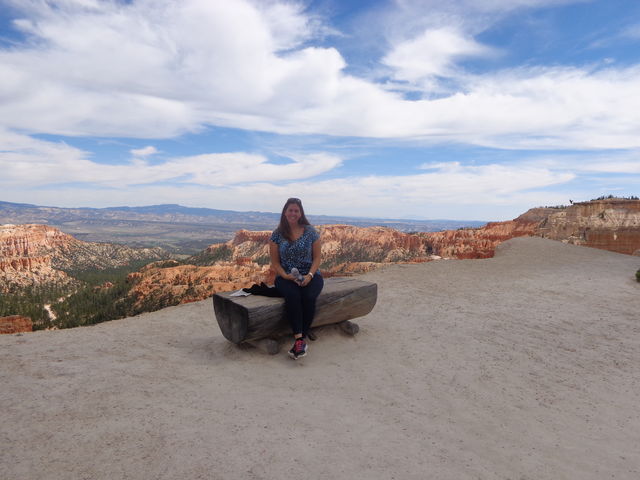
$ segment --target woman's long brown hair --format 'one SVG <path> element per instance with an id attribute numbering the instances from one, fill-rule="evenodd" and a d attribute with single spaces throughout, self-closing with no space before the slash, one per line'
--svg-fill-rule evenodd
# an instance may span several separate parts
<path id="1" fill-rule="evenodd" d="M 278 228 L 278 230 L 282 236 L 284 236 L 287 240 L 292 241 L 292 233 L 288 222 L 286 218 L 285 213 L 289 205 L 293 204 L 297 204 L 300 208 L 301 216 L 297 223 L 300 225 L 310 225 L 310 222 L 307 220 L 301 200 L 297 198 L 289 198 L 285 204 L 282 210 L 280 221 Z"/>

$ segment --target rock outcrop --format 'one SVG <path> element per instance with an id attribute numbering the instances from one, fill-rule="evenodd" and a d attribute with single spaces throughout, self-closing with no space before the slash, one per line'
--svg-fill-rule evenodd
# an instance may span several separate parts
<path id="1" fill-rule="evenodd" d="M 269 266 L 261 266 L 252 262 L 246 262 L 239 266 L 236 262 L 224 262 L 211 266 L 180 265 L 176 266 L 164 266 L 157 262 L 129 275 L 129 280 L 133 285 L 128 296 L 133 298 L 137 309 L 145 310 L 145 306 L 165 306 L 191 302 L 207 298 L 216 292 L 236 290 L 269 279 Z"/>
<path id="2" fill-rule="evenodd" d="M 556 209 L 539 222 L 536 235 L 573 244 L 608 250 L 620 253 L 640 255 L 640 200 L 611 198 L 578 203 L 560 210 Z M 534 215 L 538 213 L 530 211 L 521 216 Z"/>
<path id="3" fill-rule="evenodd" d="M 27 225 L 0 225 L 0 291 L 6 291 L 11 287 L 25 287 L 55 283 L 59 285 L 66 285 L 75 281 L 62 270 L 76 270 L 112 268 L 126 265 L 135 260 L 148 259 L 152 260 L 165 257 L 166 253 L 160 248 L 150 248 L 136 249 L 122 245 L 83 242 L 53 227 L 42 225 L 31 224 Z"/>
<path id="4" fill-rule="evenodd" d="M 603 249 L 626 254 L 640 254 L 640 200 L 611 198 L 578 203 L 566 207 L 546 208 L 533 208 L 511 221 L 489 223 L 481 228 L 429 233 L 422 234 L 437 255 L 454 258 L 487 258 L 493 256 L 496 245 L 510 238 L 522 236 L 539 236 L 573 244 Z"/>
<path id="5" fill-rule="evenodd" d="M 30 318 L 25 316 L 17 315 L 12 315 L 10 316 L 0 317 L 0 334 L 12 334 L 25 332 L 29 332 L 33 331 L 33 324 Z"/>
<path id="6" fill-rule="evenodd" d="M 421 234 L 431 247 L 433 252 L 439 256 L 447 258 L 466 259 L 489 258 L 493 256 L 497 245 L 511 238 L 525 236 L 531 236 L 536 234 L 537 222 L 512 220 L 503 222 L 492 222 L 481 228 L 452 230 Z"/>
<path id="7" fill-rule="evenodd" d="M 54 228 L 42 225 L 2 225 L 0 229 L 0 292 L 6 291 L 12 287 L 26 287 L 49 284 L 67 285 L 73 283 L 73 279 L 63 272 L 54 268 L 52 260 L 52 254 L 65 243 L 75 241 L 75 239 Z"/>
<path id="8" fill-rule="evenodd" d="M 326 263 L 338 266 L 342 263 L 361 262 L 393 263 L 402 262 L 421 262 L 429 260 L 430 250 L 428 243 L 419 234 L 409 234 L 385 227 L 370 227 L 364 228 L 345 225 L 327 225 L 318 228 L 323 244 L 322 253 Z"/>

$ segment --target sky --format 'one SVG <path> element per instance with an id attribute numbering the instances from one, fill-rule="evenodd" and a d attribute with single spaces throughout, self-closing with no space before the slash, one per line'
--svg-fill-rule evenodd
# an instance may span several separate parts
<path id="1" fill-rule="evenodd" d="M 301 197 L 307 213 L 384 218 L 441 219 L 494 221 L 511 219 L 535 206 L 564 205 L 605 195 L 628 196 L 640 194 L 640 0 L 322 0 L 316 1 L 230 0 L 0 0 L 0 201 L 65 207 L 141 206 L 168 203 L 229 210 L 279 212 L 288 197 Z"/>

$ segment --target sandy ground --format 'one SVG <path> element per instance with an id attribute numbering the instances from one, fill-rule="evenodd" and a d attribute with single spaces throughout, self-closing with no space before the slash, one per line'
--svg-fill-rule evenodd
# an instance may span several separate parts
<path id="1" fill-rule="evenodd" d="M 415 265 L 393 265 L 362 277 L 379 283 L 379 301 L 372 313 L 358 321 L 362 331 L 352 339 L 333 327 L 321 329 L 306 358 L 295 362 L 284 353 L 272 357 L 252 348 L 238 348 L 221 337 L 209 300 L 92 327 L 0 337 L 0 479 L 309 479 L 640 479 L 640 285 L 634 277 L 639 258 L 534 238 L 506 241 L 493 259 L 437 262 Z"/>

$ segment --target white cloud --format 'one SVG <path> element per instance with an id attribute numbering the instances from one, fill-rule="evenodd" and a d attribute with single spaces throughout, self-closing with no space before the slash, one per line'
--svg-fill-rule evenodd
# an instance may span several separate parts
<path id="1" fill-rule="evenodd" d="M 276 164 L 261 155 L 238 152 L 200 155 L 170 159 L 162 163 L 148 164 L 143 157 L 156 151 L 154 147 L 141 148 L 145 155 L 138 154 L 129 163 L 114 165 L 100 164 L 92 161 L 87 153 L 64 144 L 37 140 L 27 136 L 0 130 L 0 171 L 4 172 L 0 180 L 0 185 L 30 187 L 55 184 L 81 183 L 113 188 L 132 187 L 167 182 L 186 185 L 225 186 L 244 183 L 288 181 L 313 177 L 332 170 L 341 164 L 341 158 L 325 153 L 292 154 L 290 162 Z"/>
<path id="2" fill-rule="evenodd" d="M 590 156 L 550 154 L 505 164 L 465 165 L 459 162 L 426 162 L 416 171 L 402 175 L 388 174 L 353 175 L 345 178 L 327 179 L 318 176 L 335 168 L 342 163 L 338 157 L 322 153 L 308 155 L 288 154 L 288 163 L 274 163 L 263 156 L 240 152 L 174 158 L 153 165 L 138 157 L 122 165 L 102 165 L 92 161 L 87 153 L 64 144 L 44 141 L 0 130 L 0 168 L 3 172 L 0 183 L 5 200 L 64 206 L 111 206 L 120 204 L 143 205 L 171 202 L 195 206 L 212 206 L 236 210 L 280 211 L 282 201 L 292 195 L 303 198 L 307 211 L 315 213 L 385 217 L 391 218 L 418 217 L 499 220 L 513 218 L 533 206 L 567 203 L 569 198 L 586 199 L 605 194 L 633 189 L 634 175 L 640 174 L 638 151 Z M 586 178 L 592 181 L 591 191 L 579 188 L 575 181 Z M 609 176 L 616 173 L 630 175 L 624 181 Z"/>
<path id="3" fill-rule="evenodd" d="M 438 76 L 451 76 L 456 74 L 455 61 L 468 57 L 490 55 L 491 49 L 478 43 L 471 38 L 466 37 L 456 29 L 449 27 L 425 30 L 421 35 L 397 45 L 383 58 L 382 62 L 394 69 L 393 76 L 398 80 L 403 80 L 416 84 L 421 84 L 428 89 L 434 89 L 434 82 L 432 78 Z"/>
<path id="4" fill-rule="evenodd" d="M 317 179 L 318 175 L 330 171 L 340 165 L 340 159 L 329 154 L 291 155 L 291 162 L 276 165 L 263 156 L 244 153 L 211 154 L 171 159 L 163 163 L 152 165 L 139 158 L 122 165 L 101 165 L 91 161 L 86 153 L 67 145 L 37 140 L 6 132 L 0 132 L 0 168 L 4 174 L 0 181 L 6 199 L 46 204 L 107 206 L 117 204 L 139 205 L 165 202 L 169 197 L 175 202 L 190 205 L 214 205 L 218 208 L 255 210 L 257 201 L 263 211 L 278 211 L 284 198 L 294 195 L 307 199 L 318 213 L 396 217 L 407 215 L 420 216 L 437 215 L 436 206 L 444 205 L 477 210 L 477 214 L 464 216 L 462 209 L 458 218 L 485 218 L 479 212 L 487 206 L 511 205 L 514 209 L 535 197 L 548 199 L 549 193 L 541 193 L 547 187 L 571 181 L 575 176 L 566 169 L 518 165 L 465 166 L 455 162 L 424 165 L 425 171 L 404 175 L 369 175 L 327 180 Z M 66 184 L 62 192 L 57 188 L 57 184 Z"/>
<path id="5" fill-rule="evenodd" d="M 315 29 L 321 29 L 321 26 L 316 19 L 305 15 L 303 5 L 292 2 L 283 3 L 275 1 L 263 0 L 254 0 L 252 3 L 260 12 L 271 33 L 273 40 L 274 50 L 285 50 L 295 48 L 305 41 L 311 38 L 316 34 L 322 34 Z"/>
<path id="6" fill-rule="evenodd" d="M 583 166 L 582 169 L 586 171 L 605 173 L 619 173 L 640 175 L 640 156 L 635 161 L 619 162 L 615 162 L 591 163 Z"/>
<path id="7" fill-rule="evenodd" d="M 308 213 L 387 218 L 454 218 L 472 220 L 500 220 L 513 218 L 533 206 L 567 203 L 569 198 L 566 193 L 557 193 L 546 191 L 542 188 L 531 190 L 505 192 L 498 195 L 491 194 L 488 183 L 484 185 L 480 194 L 474 188 L 470 191 L 456 190 L 456 194 L 450 194 L 443 198 L 437 195 L 440 189 L 430 190 L 437 181 L 442 181 L 445 177 L 431 178 L 427 176 L 415 178 L 389 177 L 353 178 L 326 180 L 321 182 L 301 181 L 282 183 L 261 182 L 223 186 L 214 188 L 201 185 L 143 185 L 134 189 L 115 186 L 99 188 L 80 185 L 60 190 L 45 185 L 27 195 L 22 191 L 11 187 L 5 190 L 11 201 L 62 206 L 81 206 L 148 205 L 166 203 L 169 197 L 172 203 L 193 206 L 202 206 L 241 211 L 254 210 L 279 212 L 286 198 L 293 196 L 301 198 Z M 496 211 L 505 212 L 497 216 Z"/>
<path id="8" fill-rule="evenodd" d="M 69 169 L 81 168 L 90 163 L 87 159 L 87 153 L 61 142 L 57 143 L 40 140 L 5 130 L 0 127 L 0 170 L 2 174 L 0 178 L 0 184 L 4 187 L 14 186 L 27 187 L 49 183 L 50 179 L 55 178 L 57 182 L 65 182 Z"/>
<path id="9" fill-rule="evenodd" d="M 140 149 L 134 149 L 130 150 L 130 153 L 137 157 L 144 157 L 158 153 L 158 150 L 153 146 L 147 146 Z"/>
<path id="10" fill-rule="evenodd" d="M 441 0 L 396 0 L 391 2 L 389 7 L 382 10 L 380 14 L 384 17 L 383 21 L 387 28 L 385 32 L 393 43 L 413 36 L 427 28 L 436 28 L 451 24 L 474 34 L 485 29 L 518 10 L 560 6 L 579 3 L 587 3 L 593 0 L 450 0 L 445 2 Z"/>
<path id="11" fill-rule="evenodd" d="M 0 185 L 6 200 L 65 205 L 94 205 L 176 203 L 234 209 L 280 211 L 282 200 L 293 195 L 305 199 L 307 210 L 323 213 L 377 216 L 441 216 L 444 207 L 452 218 L 497 219 L 487 213 L 501 207 L 509 219 L 533 205 L 566 203 L 568 190 L 573 198 L 585 197 L 576 185 L 583 177 L 603 188 L 630 188 L 640 169 L 640 66 L 524 67 L 473 75 L 463 69 L 465 59 L 495 55 L 497 50 L 479 42 L 477 35 L 516 9 L 567 4 L 572 0 L 396 1 L 380 22 L 366 29 L 384 37 L 380 67 L 391 68 L 394 92 L 386 84 L 347 73 L 349 65 L 338 49 L 326 45 L 331 28 L 309 14 L 302 3 L 276 1 L 136 0 L 132 2 L 85 0 L 3 0 L 23 14 L 16 24 L 28 38 L 23 43 L 0 48 Z M 355 176 L 330 181 L 317 178 L 341 166 L 341 157 L 324 153 L 285 153 L 285 164 L 251 152 L 233 152 L 146 160 L 160 152 L 152 145 L 130 151 L 132 158 L 121 158 L 116 166 L 95 162 L 91 154 L 66 144 L 44 141 L 16 132 L 146 138 L 164 138 L 198 131 L 209 124 L 288 134 L 322 134 L 410 140 L 417 143 L 458 142 L 506 149 L 581 150 L 582 154 L 541 157 L 525 162 L 512 154 L 504 164 L 472 165 L 450 162 L 425 164 L 422 171 L 402 174 Z M 409 101 L 396 92 L 403 83 L 423 98 Z M 587 151 L 631 149 L 625 152 L 598 156 Z M 637 30 L 630 27 L 625 33 L 632 38 Z"/>
<path id="12" fill-rule="evenodd" d="M 532 70 L 515 70 L 489 75 L 468 78 L 468 93 L 464 95 L 455 95 L 443 101 L 449 111 L 462 113 L 467 121 L 459 117 L 454 123 L 476 138 L 474 143 L 505 148 L 556 148 L 579 149 L 630 148 L 638 147 L 640 143 L 636 134 L 640 125 L 640 89 L 640 68 L 636 66 L 626 69 L 612 69 L 591 70 L 572 68 L 540 68 Z"/>
<path id="13" fill-rule="evenodd" d="M 640 23 L 636 23 L 627 25 L 615 30 L 607 30 L 590 43 L 590 47 L 594 49 L 603 48 L 619 47 L 621 45 L 627 46 L 632 45 L 640 39 Z M 612 63 L 616 61 L 615 55 L 614 57 L 604 58 L 604 62 Z"/>
<path id="14" fill-rule="evenodd" d="M 31 40 L 21 46 L 0 51 L 0 125 L 21 131 L 52 134 L 165 138 L 200 129 L 209 124 L 290 134 L 302 133 L 389 138 L 427 138 L 509 148 L 624 148 L 640 146 L 639 67 L 622 69 L 554 68 L 522 69 L 471 76 L 459 68 L 458 59 L 490 52 L 473 38 L 474 28 L 463 21 L 478 13 L 498 15 L 515 8 L 566 3 L 546 1 L 494 2 L 456 2 L 443 9 L 440 2 L 402 2 L 411 7 L 421 29 L 394 42 L 384 61 L 395 68 L 397 78 L 422 84 L 428 97 L 431 77 L 441 75 L 454 80 L 459 90 L 436 100 L 407 100 L 379 84 L 344 73 L 346 62 L 337 49 L 307 46 L 319 29 L 299 5 L 289 2 L 250 3 L 242 0 L 230 2 L 139 0 L 132 3 L 76 1 L 42 3 L 36 0 L 17 4 L 26 17 L 20 24 Z M 462 16 L 464 8 L 472 13 Z"/>
<path id="15" fill-rule="evenodd" d="M 185 183 L 192 183 L 201 185 L 224 186 L 232 184 L 258 182 L 274 182 L 310 178 L 329 171 L 340 165 L 341 161 L 338 157 L 323 153 L 300 155 L 292 158 L 292 162 L 285 164 L 277 164 L 269 163 L 268 159 L 261 155 L 238 153 L 210 154 L 176 159 L 159 166 L 158 169 L 166 175 L 173 173 L 176 177 L 182 177 Z"/>
<path id="16" fill-rule="evenodd" d="M 527 160 L 525 164 L 539 166 L 553 170 L 565 170 L 574 172 L 579 175 L 606 174 L 621 174 L 636 175 L 640 174 L 640 149 L 633 150 L 611 151 L 604 153 L 589 153 L 580 155 L 576 154 L 561 154 L 559 153 L 541 156 L 536 156 Z"/>

